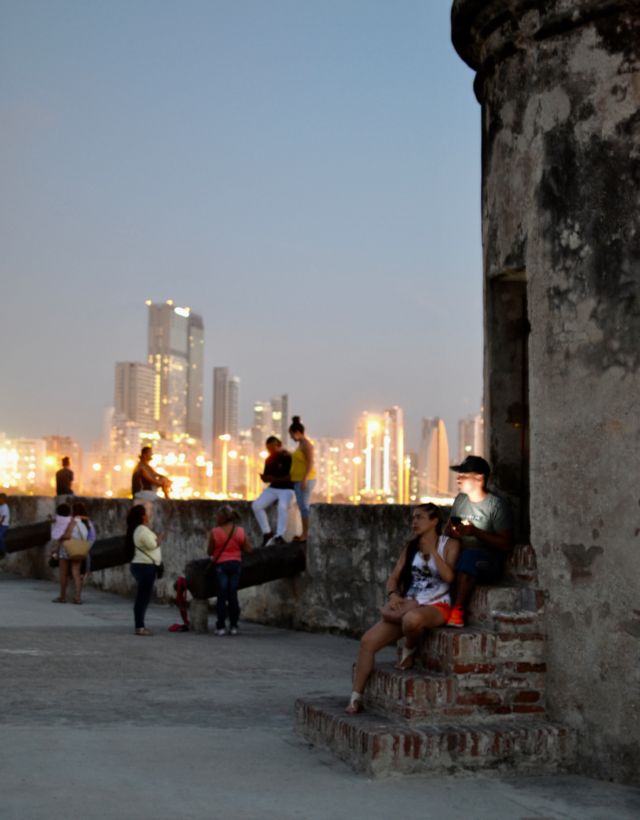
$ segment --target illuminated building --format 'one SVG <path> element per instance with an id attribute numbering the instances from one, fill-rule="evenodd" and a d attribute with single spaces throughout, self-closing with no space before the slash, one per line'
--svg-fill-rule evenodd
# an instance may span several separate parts
<path id="1" fill-rule="evenodd" d="M 403 503 L 405 496 L 404 429 L 402 408 L 395 406 L 381 414 L 363 413 L 358 422 L 356 430 L 356 450 L 362 461 L 359 478 L 359 500 L 373 502 L 382 500 Z"/>
<path id="2" fill-rule="evenodd" d="M 46 443 L 44 439 L 23 438 L 7 439 L 3 433 L 0 437 L 0 486 L 7 490 L 31 495 L 51 492 L 51 488 L 47 486 L 46 477 Z"/>
<path id="3" fill-rule="evenodd" d="M 252 428 L 252 439 L 255 447 L 262 449 L 267 437 L 274 435 L 280 439 L 286 448 L 288 444 L 288 428 L 289 424 L 288 415 L 289 400 L 287 393 L 273 398 L 268 402 L 258 401 L 253 404 L 254 420 Z"/>
<path id="4" fill-rule="evenodd" d="M 204 329 L 202 317 L 190 311 L 188 318 L 188 363 L 186 432 L 189 437 L 200 441 L 203 435 L 204 367 Z"/>
<path id="5" fill-rule="evenodd" d="M 418 455 L 419 493 L 421 498 L 444 497 L 449 496 L 450 478 L 450 471 L 449 452 L 447 434 L 444 422 L 441 418 L 422 418 L 422 427 L 419 456 Z"/>
<path id="6" fill-rule="evenodd" d="M 222 434 L 229 434 L 233 440 L 237 440 L 239 431 L 239 395 L 240 379 L 234 376 L 230 376 L 228 367 L 215 367 L 214 371 L 213 384 L 213 426 L 212 430 L 214 443 Z"/>
<path id="7" fill-rule="evenodd" d="M 74 482 L 73 486 L 76 493 L 82 488 L 83 470 L 83 464 L 82 451 L 78 441 L 68 436 L 52 435 L 44 437 L 45 445 L 45 484 L 50 492 L 55 492 L 55 474 L 61 467 L 61 459 L 66 456 L 70 458 L 70 466 L 74 474 Z"/>
<path id="8" fill-rule="evenodd" d="M 213 413 L 212 446 L 214 469 L 214 487 L 217 492 L 227 494 L 229 487 L 236 479 L 234 465 L 229 463 L 229 453 L 236 453 L 236 448 L 239 431 L 238 426 L 238 419 L 239 391 L 240 381 L 238 377 L 230 376 L 228 367 L 215 367 L 214 371 L 213 388 Z M 229 467 L 234 475 L 229 475 Z"/>
<path id="9" fill-rule="evenodd" d="M 475 415 L 470 415 L 458 421 L 458 464 L 467 456 L 471 454 L 475 455 L 484 456 L 484 427 L 482 413 Z"/>
<path id="10" fill-rule="evenodd" d="M 176 307 L 171 299 L 164 303 L 146 302 L 149 309 L 148 342 L 148 363 L 154 370 L 155 379 L 154 390 L 154 427 L 167 439 L 185 434 L 193 438 L 202 438 L 202 405 L 203 383 L 202 365 L 203 361 L 204 335 L 202 319 L 191 312 L 190 307 Z"/>
<path id="11" fill-rule="evenodd" d="M 143 430 L 151 432 L 155 429 L 154 408 L 155 378 L 154 369 L 149 365 L 136 362 L 117 362 L 115 366 L 114 417 L 118 424 L 125 422 L 132 422 Z"/>
<path id="12" fill-rule="evenodd" d="M 358 485 L 356 477 L 361 459 L 355 455 L 354 441 L 345 439 L 321 437 L 313 440 L 314 448 L 314 462 L 317 474 L 317 481 L 314 492 L 314 498 L 329 503 L 346 503 L 353 502 L 358 492 Z"/>

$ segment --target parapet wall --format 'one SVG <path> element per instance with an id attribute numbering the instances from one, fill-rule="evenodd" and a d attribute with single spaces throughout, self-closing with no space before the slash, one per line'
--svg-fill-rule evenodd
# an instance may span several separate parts
<path id="1" fill-rule="evenodd" d="M 312 538 L 307 547 L 307 573 L 297 578 L 273 582 L 240 592 L 244 618 L 260 622 L 310 630 L 327 630 L 359 635 L 376 619 L 378 607 L 383 604 L 385 582 L 402 546 L 410 537 L 409 508 L 397 505 L 363 506 L 317 504 L 312 506 L 311 521 Z M 162 549 L 166 571 L 163 579 L 156 584 L 157 599 L 168 602 L 173 596 L 173 581 L 184 572 L 187 561 L 205 556 L 209 529 L 214 525 L 215 511 L 221 502 L 205 501 L 160 501 L 155 504 L 153 530 L 163 534 Z M 126 516 L 132 502 L 119 499 L 87 499 L 86 503 L 100 538 L 124 533 Z M 58 572 L 47 567 L 48 548 L 38 547 L 8 556 L 2 568 L 25 576 L 57 580 Z M 12 497 L 10 501 L 13 527 L 45 520 L 54 510 L 54 499 L 40 497 Z M 104 590 L 126 595 L 132 594 L 134 582 L 126 566 L 93 573 L 90 583 Z M 248 502 L 234 502 L 252 543 L 258 545 L 261 537 Z"/>

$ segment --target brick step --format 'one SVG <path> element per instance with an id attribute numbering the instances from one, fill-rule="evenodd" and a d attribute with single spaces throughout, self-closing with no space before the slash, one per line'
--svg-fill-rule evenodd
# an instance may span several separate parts
<path id="1" fill-rule="evenodd" d="M 544 634 L 540 631 L 531 631 L 532 624 L 527 621 L 528 616 L 523 616 L 523 622 L 519 623 L 520 615 L 513 613 L 496 614 L 496 618 L 503 618 L 500 629 L 474 626 L 461 629 L 443 628 L 427 632 L 416 653 L 416 660 L 424 669 L 446 674 L 496 671 L 492 668 L 514 663 L 514 670 L 519 673 L 545 672 L 546 647 Z"/>
<path id="2" fill-rule="evenodd" d="M 325 698 L 313 702 L 303 699 L 296 700 L 295 711 L 296 731 L 310 743 L 328 748 L 359 771 L 371 776 L 383 776 L 391 774 L 442 773 L 485 770 L 528 772 L 556 772 L 570 767 L 574 761 L 576 748 L 576 733 L 567 727 L 542 720 L 515 721 L 509 718 L 502 718 L 492 723 L 473 725 L 454 723 L 445 725 L 423 724 L 409 724 L 399 718 L 386 718 L 367 712 L 352 717 L 344 713 L 345 699 Z"/>
<path id="3" fill-rule="evenodd" d="M 382 664 L 370 675 L 364 695 L 365 707 L 387 717 L 397 716 L 410 721 L 427 720 L 440 723 L 460 719 L 472 722 L 495 720 L 496 715 L 507 715 L 521 719 L 545 715 L 545 671 L 517 671 L 515 663 L 475 664 L 474 670 L 449 674 L 425 673 L 418 670 L 398 671 L 390 664 Z"/>

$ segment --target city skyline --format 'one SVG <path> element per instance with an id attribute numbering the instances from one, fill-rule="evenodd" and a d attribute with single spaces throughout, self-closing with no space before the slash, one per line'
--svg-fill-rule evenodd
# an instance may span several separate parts
<path id="1" fill-rule="evenodd" d="M 9 353 L 0 363 L 7 399 L 0 411 L 0 428 L 12 435 L 73 434 L 87 449 L 101 433 L 104 406 L 111 403 L 113 364 L 145 349 L 146 327 L 139 310 L 145 298 L 194 306 L 206 326 L 204 426 L 209 435 L 211 412 L 210 374 L 216 365 L 227 365 L 242 378 L 241 425 L 249 424 L 253 401 L 287 393 L 313 435 L 348 436 L 361 408 L 403 407 L 410 446 L 416 450 L 422 414 L 440 415 L 452 431 L 459 418 L 476 410 L 482 394 L 482 285 L 479 213 L 480 150 L 477 106 L 471 92 L 472 74 L 449 45 L 449 3 L 408 1 L 400 10 L 378 0 L 320 4 L 286 2 L 229 4 L 193 2 L 179 8 L 170 3 L 46 4 L 25 0 L 6 9 L 0 34 L 4 96 L 0 159 L 4 183 L 0 213 L 3 247 L 0 271 L 4 284 L 0 344 Z"/>

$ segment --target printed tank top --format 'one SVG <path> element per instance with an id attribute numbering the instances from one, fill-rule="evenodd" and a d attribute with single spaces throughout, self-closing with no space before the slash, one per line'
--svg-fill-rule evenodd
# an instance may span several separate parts
<path id="1" fill-rule="evenodd" d="M 432 555 L 427 562 L 419 550 L 412 561 L 412 583 L 405 597 L 415 599 L 419 605 L 425 605 L 433 603 L 451 603 L 449 593 L 450 584 L 442 579 L 439 573 L 436 562 Z M 447 536 L 442 535 L 439 537 L 437 550 L 439 555 L 444 559 L 444 553 L 448 539 Z"/>

